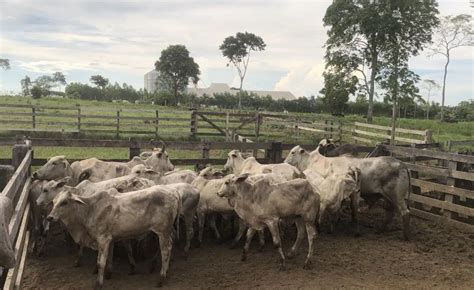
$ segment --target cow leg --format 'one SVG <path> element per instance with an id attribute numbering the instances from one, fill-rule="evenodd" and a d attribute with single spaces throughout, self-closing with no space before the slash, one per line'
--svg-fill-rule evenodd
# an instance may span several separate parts
<path id="1" fill-rule="evenodd" d="M 74 267 L 78 267 L 82 265 L 82 261 L 83 253 L 84 246 L 83 245 L 79 245 L 79 248 L 77 256 L 74 262 Z"/>
<path id="2" fill-rule="evenodd" d="M 306 230 L 308 237 L 308 254 L 303 267 L 304 269 L 308 269 L 310 267 L 311 263 L 311 259 L 313 255 L 314 247 L 314 243 L 316 236 L 316 230 L 314 224 L 311 222 L 306 222 Z"/>
<path id="3" fill-rule="evenodd" d="M 115 245 L 114 242 L 111 242 L 109 248 L 107 259 L 105 274 L 105 278 L 107 279 L 111 279 L 112 275 L 113 267 L 114 246 Z"/>
<path id="4" fill-rule="evenodd" d="M 298 250 L 304 238 L 305 232 L 305 226 L 303 220 L 300 218 L 298 218 L 295 222 L 297 229 L 297 237 L 294 244 L 291 249 L 287 256 L 290 259 L 296 256 Z"/>
<path id="5" fill-rule="evenodd" d="M 198 222 L 198 243 L 197 247 L 200 247 L 202 243 L 205 219 L 206 216 L 204 212 L 197 212 Z"/>
<path id="6" fill-rule="evenodd" d="M 244 246 L 242 254 L 241 261 L 246 261 L 247 257 L 247 253 L 248 253 L 251 242 L 255 234 L 256 230 L 252 228 L 249 227 L 247 231 L 246 237 L 246 241 Z"/>
<path id="7" fill-rule="evenodd" d="M 390 200 L 385 199 L 384 204 L 385 214 L 385 218 L 380 230 L 382 231 L 382 232 L 387 230 L 393 219 L 394 215 L 394 208 Z"/>
<path id="8" fill-rule="evenodd" d="M 108 254 L 109 248 L 111 241 L 111 239 L 105 239 L 99 241 L 98 246 L 99 250 L 97 263 L 98 273 L 97 279 L 95 287 L 96 289 L 100 289 L 103 287 L 104 273 L 107 261 Z"/>
<path id="9" fill-rule="evenodd" d="M 273 241 L 274 247 L 277 248 L 280 255 L 279 266 L 280 270 L 284 270 L 285 268 L 285 257 L 282 248 L 279 230 L 278 223 L 278 218 L 277 220 L 271 221 L 267 223 L 267 225 L 271 233 Z"/>
<path id="10" fill-rule="evenodd" d="M 258 250 L 259 252 L 263 252 L 265 244 L 264 229 L 257 231 L 259 240 L 259 246 Z"/>
<path id="11" fill-rule="evenodd" d="M 222 242 L 222 238 L 219 231 L 218 230 L 216 224 L 216 217 L 214 214 L 209 217 L 209 224 L 211 228 L 214 232 L 216 239 L 220 242 Z"/>
<path id="12" fill-rule="evenodd" d="M 191 241 L 193 236 L 193 218 L 194 214 L 192 213 L 193 214 L 188 214 L 184 216 L 184 219 L 186 231 L 186 243 L 184 249 L 184 257 L 186 261 L 187 259 L 189 254 L 189 250 L 191 245 Z"/>
<path id="13" fill-rule="evenodd" d="M 123 243 L 126 249 L 128 261 L 129 261 L 130 269 L 129 275 L 134 275 L 136 272 L 136 264 L 133 253 L 132 245 L 130 240 L 126 240 L 128 241 L 124 241 Z"/>
<path id="14" fill-rule="evenodd" d="M 236 236 L 232 242 L 230 246 L 231 250 L 232 249 L 236 248 L 244 233 L 245 232 L 246 226 L 242 219 L 239 218 L 239 227 L 238 232 Z"/>
<path id="15" fill-rule="evenodd" d="M 170 257 L 171 257 L 172 243 L 171 233 L 155 232 L 158 234 L 159 238 L 160 248 L 162 260 L 160 275 L 158 279 L 157 286 L 160 287 L 163 285 L 164 280 L 165 280 L 169 265 Z"/>
<path id="16" fill-rule="evenodd" d="M 358 217 L 359 207 L 359 194 L 357 193 L 353 193 L 350 198 L 351 198 L 351 206 L 352 222 L 354 226 L 355 230 L 355 236 L 358 237 L 360 236 L 359 215 Z"/>

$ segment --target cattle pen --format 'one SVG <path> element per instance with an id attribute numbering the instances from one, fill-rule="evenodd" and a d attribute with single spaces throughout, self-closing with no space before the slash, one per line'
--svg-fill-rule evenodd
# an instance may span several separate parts
<path id="1" fill-rule="evenodd" d="M 343 217 L 339 231 L 331 235 L 322 233 L 317 241 L 314 267 L 307 271 L 301 269 L 299 263 L 291 262 L 288 269 L 282 273 L 273 267 L 276 257 L 273 251 L 267 249 L 262 253 L 252 252 L 248 262 L 241 262 L 238 252 L 211 240 L 199 249 L 193 248 L 189 262 L 183 260 L 178 251 L 171 266 L 171 277 L 165 286 L 180 288 L 201 287 L 263 288 L 276 287 L 367 287 L 371 288 L 410 287 L 424 288 L 431 287 L 449 287 L 470 288 L 474 287 L 474 176 L 472 170 L 474 156 L 440 151 L 440 144 L 413 144 L 405 146 L 378 145 L 379 155 L 392 155 L 405 162 L 411 172 L 412 188 L 408 198 L 411 214 L 417 218 L 413 219 L 413 240 L 409 242 L 400 240 L 398 227 L 385 234 L 377 234 L 374 227 L 380 212 L 377 208 L 366 212 L 363 221 L 362 237 L 354 239 L 343 226 L 348 223 Z M 28 254 L 30 231 L 28 223 L 30 207 L 28 201 L 31 166 L 42 166 L 47 160 L 35 158 L 33 148 L 45 146 L 127 148 L 128 156 L 113 161 L 126 161 L 146 150 L 158 146 L 159 142 L 132 139 L 128 140 L 104 140 L 32 138 L 26 141 L 13 138 L 0 139 L 0 145 L 13 145 L 12 159 L 0 159 L 0 164 L 13 164 L 15 172 L 1 194 L 11 200 L 13 209 L 8 228 L 8 235 L 15 251 L 16 267 L 3 271 L 1 282 L 6 289 L 45 287 L 86 288 L 92 285 L 91 271 L 95 255 L 88 253 L 86 264 L 91 267 L 72 268 L 73 255 L 65 250 L 60 237 L 55 236 L 46 255 L 40 258 Z M 287 151 L 296 145 L 277 142 L 221 142 L 205 141 L 191 142 L 169 141 L 165 143 L 169 149 L 198 151 L 202 158 L 171 159 L 174 165 L 212 164 L 223 165 L 227 159 L 214 157 L 210 152 L 235 149 L 252 152 L 260 163 L 281 163 Z M 107 286 L 115 288 L 149 287 L 153 285 L 154 277 L 142 270 L 135 276 L 115 275 Z M 358 146 L 356 151 L 366 154 L 375 150 L 374 146 Z M 316 149 L 316 143 L 301 145 L 308 150 Z M 116 273 L 125 272 L 124 267 L 118 265 Z"/>

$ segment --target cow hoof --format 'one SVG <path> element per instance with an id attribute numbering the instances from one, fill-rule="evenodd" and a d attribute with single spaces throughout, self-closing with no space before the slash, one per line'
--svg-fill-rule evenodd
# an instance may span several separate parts
<path id="1" fill-rule="evenodd" d="M 305 262 L 303 266 L 303 269 L 308 270 L 312 268 L 311 262 Z"/>
<path id="2" fill-rule="evenodd" d="M 279 271 L 285 271 L 286 269 L 286 265 L 283 263 L 282 262 L 279 266 Z"/>
<path id="3" fill-rule="evenodd" d="M 263 252 L 264 250 L 264 245 L 260 245 L 258 249 L 258 252 Z"/>
<path id="4" fill-rule="evenodd" d="M 184 255 L 184 260 L 187 261 L 189 256 L 188 252 L 185 252 Z"/>
<path id="5" fill-rule="evenodd" d="M 291 250 L 286 256 L 287 259 L 291 259 L 295 257 L 296 255 L 295 251 Z"/>
<path id="6" fill-rule="evenodd" d="M 243 253 L 241 257 L 241 261 L 243 262 L 247 260 L 247 254 L 245 253 Z"/>
<path id="7" fill-rule="evenodd" d="M 94 287 L 94 289 L 99 290 L 97 289 L 102 289 L 102 285 L 98 282 L 97 281 Z"/>
<path id="8" fill-rule="evenodd" d="M 98 274 L 98 267 L 96 266 L 93 271 L 92 274 Z"/>
<path id="9" fill-rule="evenodd" d="M 132 276 L 136 274 L 136 271 L 134 270 L 130 270 L 128 274 L 128 275 Z"/>
<path id="10" fill-rule="evenodd" d="M 357 237 L 361 237 L 361 236 L 360 232 L 356 232 L 354 235 L 354 237 L 359 238 Z"/>
<path id="11" fill-rule="evenodd" d="M 159 287 L 159 288 L 163 286 L 164 281 L 165 277 L 164 277 L 161 275 L 160 275 L 157 282 L 157 287 Z"/>

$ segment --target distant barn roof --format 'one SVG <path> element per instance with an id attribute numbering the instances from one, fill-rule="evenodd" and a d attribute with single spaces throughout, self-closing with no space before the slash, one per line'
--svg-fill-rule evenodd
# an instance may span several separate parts
<path id="1" fill-rule="evenodd" d="M 211 96 L 216 93 L 227 93 L 236 94 L 239 90 L 234 88 L 229 87 L 229 85 L 225 83 L 212 83 L 208 88 L 187 88 L 187 93 L 195 94 L 199 97 L 205 94 Z M 247 92 L 255 94 L 261 97 L 269 96 L 273 99 L 277 100 L 278 99 L 293 100 L 297 98 L 289 91 L 270 91 L 250 90 L 246 90 Z"/>

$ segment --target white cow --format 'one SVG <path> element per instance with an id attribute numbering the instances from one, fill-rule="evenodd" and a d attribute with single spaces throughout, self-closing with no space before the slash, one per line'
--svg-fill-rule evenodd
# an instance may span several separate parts
<path id="1" fill-rule="evenodd" d="M 224 170 L 232 170 L 233 174 L 238 175 L 248 173 L 251 175 L 260 174 L 272 173 L 280 176 L 284 180 L 290 180 L 303 177 L 303 176 L 300 170 L 292 165 L 283 163 L 279 164 L 262 164 L 258 163 L 254 157 L 250 157 L 245 159 L 240 151 L 236 150 L 233 150 L 228 153 L 228 158 L 226 163 L 224 166 Z"/>
<path id="2" fill-rule="evenodd" d="M 146 178 L 152 180 L 156 185 L 160 184 L 164 185 L 166 184 L 183 183 L 187 183 L 191 184 L 197 177 L 197 175 L 194 171 L 190 170 L 176 170 L 172 171 L 164 172 L 157 171 L 150 167 L 146 167 L 145 165 L 141 164 L 133 167 L 130 173 L 141 178 Z"/>
<path id="3" fill-rule="evenodd" d="M 99 250 L 98 261 L 98 273 L 96 288 L 102 288 L 105 268 L 107 264 L 107 268 L 112 269 L 112 260 L 106 263 L 108 257 L 113 251 L 111 244 L 114 240 L 127 239 L 141 235 L 151 231 L 158 235 L 162 260 L 158 286 L 161 286 L 167 274 L 172 246 L 172 240 L 173 224 L 179 214 L 180 201 L 179 195 L 171 190 L 158 185 L 145 189 L 119 195 L 115 189 L 100 192 L 87 197 L 80 196 L 67 191 L 61 192 L 54 200 L 53 208 L 47 219 L 52 220 L 60 220 L 68 227 L 81 227 L 88 233 L 90 245 Z"/>
<path id="4" fill-rule="evenodd" d="M 280 254 L 280 267 L 285 268 L 285 256 L 282 249 L 279 228 L 279 223 L 280 219 L 290 218 L 295 219 L 298 231 L 297 238 L 290 252 L 289 256 L 295 255 L 304 237 L 304 227 L 308 236 L 308 254 L 303 267 L 306 268 L 310 265 L 313 252 L 313 243 L 316 236 L 315 223 L 318 216 L 320 202 L 319 195 L 314 191 L 312 186 L 308 180 L 302 179 L 297 179 L 275 184 L 271 176 L 262 176 L 257 182 L 252 182 L 248 180 L 249 174 L 244 174 L 239 176 L 235 176 L 225 181 L 221 186 L 217 194 L 221 197 L 227 197 L 229 201 L 240 218 L 244 220 L 250 227 L 247 232 L 247 238 L 242 257 L 245 261 L 249 248 L 250 242 L 257 230 L 262 230 L 266 227 L 268 227 L 272 235 L 274 246 L 277 247 Z"/>
<path id="5" fill-rule="evenodd" d="M 361 173 L 360 178 L 360 190 L 362 198 L 370 205 L 381 197 L 383 197 L 389 201 L 386 211 L 386 216 L 383 229 L 392 221 L 395 209 L 400 214 L 403 220 L 403 232 L 405 239 L 409 239 L 409 225 L 410 217 L 408 208 L 404 198 L 409 193 L 411 188 L 409 171 L 404 163 L 392 157 L 376 157 L 360 159 L 345 156 L 337 157 L 325 157 L 319 153 L 319 148 L 309 153 L 300 146 L 296 146 L 290 152 L 285 160 L 286 163 L 293 165 L 304 171 L 308 169 L 316 172 L 325 178 L 334 172 L 342 173 L 347 171 L 352 166 L 359 169 Z"/>

